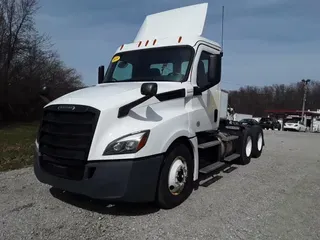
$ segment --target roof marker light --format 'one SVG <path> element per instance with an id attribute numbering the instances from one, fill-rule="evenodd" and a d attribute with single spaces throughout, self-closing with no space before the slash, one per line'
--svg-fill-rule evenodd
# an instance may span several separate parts
<path id="1" fill-rule="evenodd" d="M 124 45 L 125 44 L 121 45 L 120 50 L 122 50 L 124 46 Z"/>
<path id="2" fill-rule="evenodd" d="M 156 39 L 153 41 L 153 45 L 155 45 L 157 40 Z"/>
<path id="3" fill-rule="evenodd" d="M 140 47 L 142 43 L 142 41 L 140 41 L 138 45 L 138 47 Z"/>
<path id="4" fill-rule="evenodd" d="M 145 44 L 145 46 L 147 46 L 149 42 L 149 40 L 147 40 Z"/>
<path id="5" fill-rule="evenodd" d="M 180 43 L 182 39 L 182 36 L 180 36 L 178 40 L 178 43 Z"/>

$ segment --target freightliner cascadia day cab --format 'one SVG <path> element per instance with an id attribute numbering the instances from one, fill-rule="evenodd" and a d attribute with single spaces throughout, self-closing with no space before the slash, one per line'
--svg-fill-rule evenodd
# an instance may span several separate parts
<path id="1" fill-rule="evenodd" d="M 220 88 L 222 51 L 220 45 L 201 36 L 205 22 L 208 4 L 204 3 L 167 11 L 147 16 L 140 29 L 133 43 L 120 45 L 105 72 L 103 65 L 98 68 L 98 84 L 72 92 L 54 100 L 45 106 L 43 116 L 36 142 L 36 150 L 34 166 L 35 175 L 39 181 L 59 189 L 115 203 L 120 201 L 131 202 L 155 202 L 162 208 L 169 209 L 177 206 L 186 200 L 203 179 L 233 162 L 248 164 L 252 158 L 260 157 L 264 144 L 263 132 L 259 126 L 243 126 L 227 119 L 228 93 Z"/>

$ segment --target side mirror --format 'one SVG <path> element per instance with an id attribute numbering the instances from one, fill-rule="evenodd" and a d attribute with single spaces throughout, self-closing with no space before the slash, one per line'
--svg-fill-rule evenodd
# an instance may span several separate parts
<path id="1" fill-rule="evenodd" d="M 52 100 L 49 98 L 50 90 L 47 86 L 43 86 L 40 90 L 39 95 L 40 93 L 40 98 L 45 102 L 43 103 L 47 104 Z"/>
<path id="2" fill-rule="evenodd" d="M 105 73 L 104 67 L 102 64 L 100 67 L 99 65 L 98 72 L 98 82 L 99 84 L 103 82 L 104 78 L 104 71 Z"/>
<path id="3" fill-rule="evenodd" d="M 158 87 L 156 83 L 143 83 L 141 86 L 141 90 L 140 90 L 142 95 L 148 96 L 151 97 L 156 95 L 157 93 Z"/>
<path id="4" fill-rule="evenodd" d="M 214 85 L 219 83 L 221 78 L 221 54 L 217 55 L 210 55 L 209 60 L 208 77 L 209 82 Z"/>
<path id="5" fill-rule="evenodd" d="M 43 86 L 41 90 L 40 91 L 40 95 L 44 96 L 48 96 L 49 92 L 49 88 L 47 86 Z"/>

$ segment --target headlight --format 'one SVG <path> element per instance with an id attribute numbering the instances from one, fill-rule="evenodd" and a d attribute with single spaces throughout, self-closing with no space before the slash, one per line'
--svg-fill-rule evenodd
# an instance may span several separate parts
<path id="1" fill-rule="evenodd" d="M 147 131 L 142 131 L 137 133 L 133 133 L 129 135 L 127 135 L 115 140 L 108 145 L 103 153 L 103 155 L 125 154 L 131 153 L 135 153 L 137 152 L 144 147 L 147 141 L 150 131 L 151 130 L 145 130 Z"/>

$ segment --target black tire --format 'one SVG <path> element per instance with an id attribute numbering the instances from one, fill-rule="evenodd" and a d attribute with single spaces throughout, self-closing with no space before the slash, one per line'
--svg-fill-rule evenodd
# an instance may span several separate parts
<path id="1" fill-rule="evenodd" d="M 251 145 L 253 142 L 253 137 L 252 130 L 249 128 L 245 128 L 243 131 L 243 133 L 240 139 L 240 156 L 238 159 L 238 163 L 242 165 L 246 165 L 250 163 L 252 154 L 252 149 L 251 147 L 251 151 L 248 156 L 246 153 L 246 149 L 248 141 L 249 140 L 251 140 Z"/>
<path id="2" fill-rule="evenodd" d="M 263 150 L 264 144 L 264 139 L 263 130 L 259 127 L 254 127 L 256 128 L 252 128 L 253 139 L 252 148 L 252 152 L 251 157 L 254 158 L 259 158 L 261 155 Z"/>
<path id="3" fill-rule="evenodd" d="M 164 164 L 161 171 L 157 191 L 157 198 L 156 202 L 159 207 L 165 209 L 170 209 L 176 207 L 186 200 L 189 197 L 193 190 L 193 179 L 194 165 L 193 156 L 187 146 L 186 147 L 183 143 L 179 143 L 169 149 L 164 160 Z M 185 160 L 187 167 L 187 177 L 186 182 L 182 191 L 178 195 L 174 195 L 170 192 L 168 184 L 169 173 L 171 166 L 175 159 L 180 156 Z"/>

